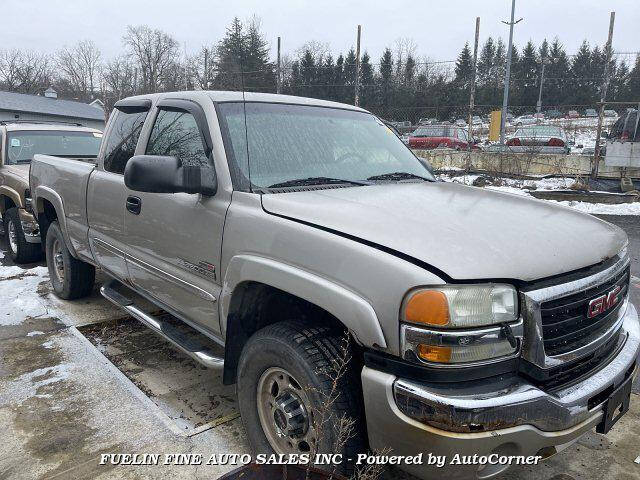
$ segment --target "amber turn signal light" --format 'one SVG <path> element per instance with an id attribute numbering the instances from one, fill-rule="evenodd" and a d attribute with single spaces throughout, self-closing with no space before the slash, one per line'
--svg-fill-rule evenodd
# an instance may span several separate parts
<path id="1" fill-rule="evenodd" d="M 449 322 L 449 307 L 447 297 L 443 292 L 435 290 L 423 290 L 413 294 L 406 303 L 404 319 L 409 322 L 423 324 L 438 326 L 446 326 Z"/>
<path id="2" fill-rule="evenodd" d="M 419 344 L 417 349 L 419 357 L 423 360 L 431 362 L 440 363 L 450 363 L 452 351 L 451 347 L 441 346 L 435 346 L 431 345 Z"/>

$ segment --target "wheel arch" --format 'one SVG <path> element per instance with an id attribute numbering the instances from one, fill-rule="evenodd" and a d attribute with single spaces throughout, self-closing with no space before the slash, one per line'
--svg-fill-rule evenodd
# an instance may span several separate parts
<path id="1" fill-rule="evenodd" d="M 262 327 L 281 320 L 289 320 L 285 316 L 302 312 L 311 321 L 321 321 L 348 330 L 359 344 L 367 347 L 386 348 L 387 344 L 380 323 L 372 306 L 362 297 L 340 285 L 310 272 L 267 258 L 250 255 L 240 255 L 233 258 L 229 263 L 223 283 L 220 318 L 221 333 L 225 339 L 225 359 L 224 380 L 226 384 L 235 382 L 236 367 L 243 347 L 250 336 Z"/>
<path id="2" fill-rule="evenodd" d="M 77 257 L 75 250 L 68 236 L 64 206 L 62 199 L 56 191 L 44 186 L 38 186 L 32 194 L 34 199 L 33 206 L 40 228 L 42 242 L 45 244 L 47 231 L 51 223 L 56 220 L 58 221 L 67 247 L 72 255 L 72 256 Z"/>
<path id="3" fill-rule="evenodd" d="M 11 208 L 18 207 L 18 208 L 23 207 L 22 201 L 17 191 L 5 185 L 0 185 L 0 215 L 4 215 L 7 210 Z"/>

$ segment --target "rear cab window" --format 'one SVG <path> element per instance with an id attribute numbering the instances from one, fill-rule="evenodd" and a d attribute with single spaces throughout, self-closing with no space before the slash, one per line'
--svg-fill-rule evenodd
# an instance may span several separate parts
<path id="1" fill-rule="evenodd" d="M 30 163 L 34 155 L 41 154 L 72 158 L 97 158 L 103 134 L 97 132 L 83 131 L 49 130 L 17 130 L 7 132 L 7 152 L 5 164 L 12 165 Z"/>

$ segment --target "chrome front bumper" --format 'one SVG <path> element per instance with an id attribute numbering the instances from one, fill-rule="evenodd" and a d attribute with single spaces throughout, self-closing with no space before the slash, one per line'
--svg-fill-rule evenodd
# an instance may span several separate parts
<path id="1" fill-rule="evenodd" d="M 597 425 L 603 417 L 604 393 L 613 386 L 617 387 L 629 376 L 637 373 L 636 363 L 640 347 L 640 329 L 636 308 L 629 303 L 625 312 L 620 344 L 614 357 L 603 367 L 578 383 L 548 393 L 519 377 L 490 383 L 479 381 L 474 386 L 437 388 L 403 379 L 365 367 L 362 372 L 363 389 L 370 446 L 375 449 L 391 448 L 395 455 L 415 455 L 421 452 L 445 456 L 450 459 L 456 454 L 466 455 L 499 453 L 509 455 L 535 455 L 543 450 L 545 457 L 551 455 Z M 478 465 L 446 465 L 445 470 L 425 465 L 419 466 L 407 465 L 400 467 L 412 474 L 424 478 L 434 475 L 455 478 L 488 478 L 505 470 L 508 466 L 498 465 L 479 469 Z"/>

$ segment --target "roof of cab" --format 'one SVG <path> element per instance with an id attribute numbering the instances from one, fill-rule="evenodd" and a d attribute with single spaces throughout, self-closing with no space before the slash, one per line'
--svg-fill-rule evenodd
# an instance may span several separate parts
<path id="1" fill-rule="evenodd" d="M 181 91 L 141 95 L 133 97 L 127 97 L 133 99 L 150 99 L 154 102 L 163 98 L 183 98 L 192 99 L 209 97 L 215 102 L 223 102 L 240 101 L 290 104 L 329 107 L 347 109 L 356 111 L 367 112 L 366 110 L 352 105 L 341 103 L 311 98 L 287 95 L 267 93 L 246 92 L 236 91 L 206 91 Z"/>

